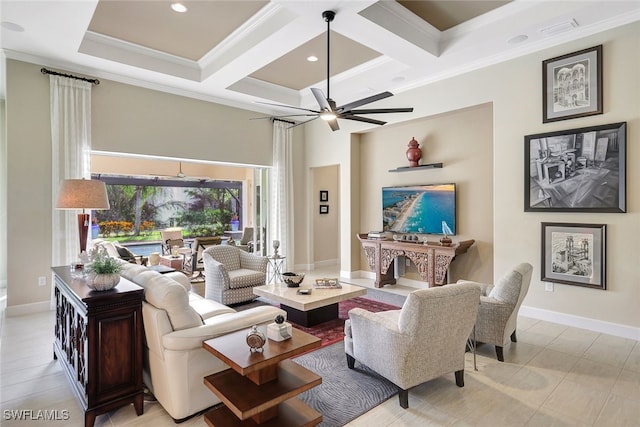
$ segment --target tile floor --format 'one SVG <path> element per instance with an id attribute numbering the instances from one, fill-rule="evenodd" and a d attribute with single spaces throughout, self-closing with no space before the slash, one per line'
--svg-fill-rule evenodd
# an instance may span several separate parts
<path id="1" fill-rule="evenodd" d="M 478 371 L 474 371 L 472 355 L 468 353 L 464 388 L 457 388 L 452 374 L 413 388 L 409 394 L 409 410 L 401 409 L 395 396 L 349 424 L 353 427 L 398 426 L 640 426 L 640 342 L 547 322 L 521 317 L 518 324 L 518 342 L 505 348 L 505 363 L 497 362 L 492 346 L 481 346 L 478 350 L 477 363 Z M 69 418 L 45 423 L 64 426 L 83 426 L 83 415 L 59 364 L 52 360 L 53 312 L 6 318 L 2 308 L 0 352 L 0 408 L 2 412 L 0 423 L 3 427 L 39 425 L 46 424 L 41 420 L 13 420 L 14 410 L 32 410 L 35 417 L 38 410 L 57 411 L 58 418 Z M 96 427 L 151 425 L 158 427 L 176 425 L 157 402 L 145 402 L 145 413 L 138 418 L 130 405 L 97 417 Z M 201 416 L 184 422 L 182 426 L 206 425 Z M 310 272 L 306 280 L 327 276 L 327 271 Z M 405 294 L 413 288 L 397 286 L 389 292 Z M 371 287 L 371 281 L 353 278 L 354 283 Z M 0 290 L 0 305 L 5 308 L 4 290 Z"/>

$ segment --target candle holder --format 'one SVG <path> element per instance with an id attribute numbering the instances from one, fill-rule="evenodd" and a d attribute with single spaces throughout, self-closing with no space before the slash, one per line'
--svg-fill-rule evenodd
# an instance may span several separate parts
<path id="1" fill-rule="evenodd" d="M 278 250 L 280 246 L 280 241 L 278 240 L 273 240 L 272 245 L 274 252 L 273 251 L 273 256 L 274 258 L 278 258 L 281 256 L 278 254 Z"/>

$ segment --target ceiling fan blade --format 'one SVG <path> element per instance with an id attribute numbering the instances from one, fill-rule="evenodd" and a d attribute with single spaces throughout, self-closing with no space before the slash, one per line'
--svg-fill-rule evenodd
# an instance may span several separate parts
<path id="1" fill-rule="evenodd" d="M 332 131 L 336 131 L 340 129 L 338 124 L 337 119 L 331 119 L 333 120 L 328 120 L 327 122 L 332 130 Z"/>
<path id="2" fill-rule="evenodd" d="M 383 125 L 387 123 L 387 122 L 369 118 L 356 116 L 348 115 L 340 115 L 339 117 L 343 119 L 358 121 L 373 124 L 379 125 Z"/>
<path id="3" fill-rule="evenodd" d="M 315 98 L 319 105 L 321 110 L 324 110 L 333 111 L 327 99 L 325 98 L 323 93 L 321 89 L 315 88 L 311 88 L 311 90 Z"/>
<path id="4" fill-rule="evenodd" d="M 266 105 L 269 105 L 281 107 L 293 109 L 305 111 L 316 113 L 320 114 L 320 111 L 304 108 L 287 105 L 282 104 L 270 103 L 266 102 L 256 101 L 258 103 Z"/>
<path id="5" fill-rule="evenodd" d="M 383 99 L 393 96 L 391 92 L 386 91 L 369 97 L 358 100 L 342 106 L 338 107 L 338 111 L 348 111 L 354 108 Z"/>
<path id="6" fill-rule="evenodd" d="M 377 109 L 359 109 L 346 111 L 341 114 L 369 114 L 392 113 L 402 113 L 413 112 L 413 107 L 407 108 L 399 108 Z"/>

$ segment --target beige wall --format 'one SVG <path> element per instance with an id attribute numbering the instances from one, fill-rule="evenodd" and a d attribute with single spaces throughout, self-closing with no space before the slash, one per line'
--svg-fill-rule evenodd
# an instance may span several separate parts
<path id="1" fill-rule="evenodd" d="M 515 264 L 526 261 L 534 266 L 532 285 L 524 302 L 529 314 L 592 328 L 608 328 L 610 332 L 637 337 L 640 324 L 637 308 L 640 304 L 640 239 L 634 238 L 640 235 L 640 170 L 632 166 L 640 164 L 640 151 L 633 148 L 639 137 L 640 113 L 640 55 L 633 54 L 640 51 L 640 23 L 635 23 L 615 29 L 400 94 L 379 103 L 380 107 L 413 106 L 416 111 L 390 120 L 405 121 L 423 117 L 430 117 L 488 103 L 493 104 L 493 277 L 499 276 Z M 545 213 L 525 213 L 523 209 L 524 167 L 523 136 L 530 134 L 619 122 L 628 121 L 627 214 Z M 567 285 L 556 285 L 554 293 L 546 292 L 540 280 L 540 222 L 603 223 L 608 224 L 607 247 L 608 290 L 604 291 Z M 356 158 L 363 154 L 353 150 L 353 133 L 362 131 L 364 127 L 342 119 L 340 132 L 331 132 L 324 123 L 312 122 L 305 129 L 306 157 L 309 167 L 340 164 L 341 222 L 344 229 L 341 236 L 341 269 L 356 275 L 360 265 L 360 251 L 354 234 L 359 231 L 368 231 L 366 206 L 361 206 L 361 200 L 367 200 L 366 194 L 360 198 L 355 182 L 366 179 L 367 173 L 358 174 L 357 167 L 368 168 L 367 163 Z M 542 124 L 541 103 L 541 63 L 546 59 L 594 46 L 604 44 L 604 114 L 548 124 Z M 428 159 L 445 162 L 445 174 L 452 159 L 432 157 L 427 149 Z M 476 123 L 463 123 L 459 126 L 470 127 Z M 465 152 L 455 158 L 465 159 Z M 415 135 L 402 135 L 406 139 Z"/>
<path id="2" fill-rule="evenodd" d="M 483 105 L 381 128 L 363 135 L 361 141 L 361 182 L 360 195 L 362 232 L 382 229 L 382 211 L 381 188 L 391 186 L 450 183 L 456 183 L 457 229 L 455 240 L 476 240 L 466 255 L 459 256 L 451 265 L 449 281 L 465 278 L 487 282 L 493 278 L 493 126 L 492 104 Z M 423 153 L 421 164 L 443 162 L 443 169 L 421 169 L 397 173 L 388 171 L 408 166 L 406 153 L 408 142 L 414 137 L 419 142 Z M 413 264 L 404 277 L 420 280 Z M 370 270 L 361 250 L 360 270 Z M 427 235 L 429 241 L 438 241 L 440 235 Z"/>
<path id="3" fill-rule="evenodd" d="M 340 210 L 338 185 L 339 179 L 339 168 L 336 165 L 319 168 L 312 169 L 313 183 L 313 188 L 312 193 L 314 204 L 312 215 L 313 227 L 313 266 L 337 265 L 340 256 L 339 235 L 340 237 L 339 214 Z M 327 190 L 329 197 L 328 202 L 320 202 L 319 193 L 322 190 Z M 321 204 L 330 206 L 328 214 L 319 214 L 319 208 Z"/>
<path id="4" fill-rule="evenodd" d="M 250 164 L 270 165 L 272 148 L 271 123 L 267 120 L 249 120 L 255 113 L 113 82 L 101 78 L 101 84 L 92 89 L 92 147 L 98 150 Z M 49 79 L 38 71 L 42 66 L 8 59 L 6 107 L 7 127 L 7 246 L 12 249 L 7 255 L 8 313 L 49 307 L 50 294 L 52 185 L 51 180 L 51 147 L 49 105 Z M 47 287 L 38 287 L 39 276 L 47 276 Z M 10 309 L 18 305 L 17 311 Z"/>

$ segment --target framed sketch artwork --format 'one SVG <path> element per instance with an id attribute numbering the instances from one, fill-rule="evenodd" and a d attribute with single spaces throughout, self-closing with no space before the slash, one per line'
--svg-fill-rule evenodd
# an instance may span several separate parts
<path id="1" fill-rule="evenodd" d="M 543 123 L 601 114 L 603 114 L 602 61 L 602 44 L 594 47 L 543 61 Z"/>
<path id="2" fill-rule="evenodd" d="M 320 198 L 319 196 L 320 202 L 328 202 L 328 190 L 320 190 Z"/>
<path id="3" fill-rule="evenodd" d="M 541 280 L 551 282 L 588 287 L 606 290 L 606 224 L 584 224 L 546 223 L 542 222 L 541 256 L 542 260 L 541 275 Z"/>
<path id="4" fill-rule="evenodd" d="M 626 122 L 525 136 L 524 193 L 524 212 L 568 212 L 621 213 L 626 212 Z"/>

